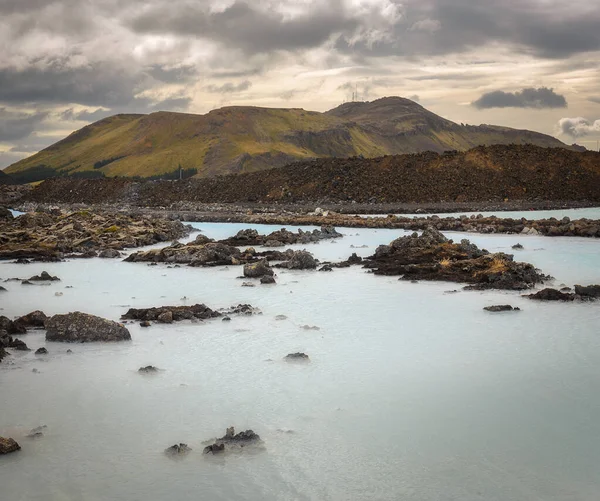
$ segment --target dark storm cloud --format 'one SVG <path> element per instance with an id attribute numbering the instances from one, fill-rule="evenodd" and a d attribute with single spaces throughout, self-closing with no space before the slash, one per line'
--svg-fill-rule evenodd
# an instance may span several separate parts
<path id="1" fill-rule="evenodd" d="M 198 76 L 198 69 L 191 65 L 187 65 L 175 67 L 170 67 L 158 64 L 152 65 L 145 71 L 156 80 L 165 83 L 177 83 L 188 82 L 197 78 Z"/>
<path id="2" fill-rule="evenodd" d="M 479 99 L 472 103 L 477 109 L 502 108 L 510 107 L 519 108 L 534 108 L 538 109 L 559 108 L 564 108 L 568 106 L 565 97 L 559 94 L 555 93 L 553 89 L 543 87 L 538 89 L 532 88 L 528 88 L 513 93 L 509 92 L 497 91 L 487 93 L 482 95 Z"/>
<path id="3" fill-rule="evenodd" d="M 323 1 L 308 11 L 289 19 L 274 9 L 262 10 L 255 4 L 237 1 L 221 12 L 212 12 L 199 4 L 164 2 L 156 2 L 144 12 L 130 20 L 130 25 L 135 31 L 141 33 L 173 33 L 179 35 L 207 38 L 247 52 L 265 52 L 275 50 L 291 50 L 319 46 L 334 33 L 356 27 L 358 21 L 345 19 L 340 13 L 340 0 L 336 0 L 329 2 Z"/>
<path id="4" fill-rule="evenodd" d="M 229 82 L 219 86 L 215 85 L 210 85 L 206 87 L 206 91 L 213 93 L 228 94 L 245 91 L 249 89 L 252 85 L 251 81 L 246 80 L 236 84 Z"/>
<path id="5" fill-rule="evenodd" d="M 37 125 L 47 117 L 47 113 L 40 112 L 32 114 L 10 111 L 5 108 L 0 108 L 0 142 L 5 141 L 12 141 L 24 139 L 30 135 L 35 129 Z"/>
<path id="6" fill-rule="evenodd" d="M 76 103 L 84 105 L 113 107 L 126 105 L 135 100 L 135 94 L 144 87 L 145 76 L 128 71 L 116 64 L 105 62 L 77 67 L 70 66 L 67 58 L 55 58 L 25 69 L 19 69 L 8 67 L 0 68 L 0 102 L 11 103 Z"/>

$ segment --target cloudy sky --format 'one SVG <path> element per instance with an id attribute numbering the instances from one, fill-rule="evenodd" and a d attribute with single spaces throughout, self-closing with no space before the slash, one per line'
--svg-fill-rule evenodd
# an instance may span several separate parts
<path id="1" fill-rule="evenodd" d="M 392 95 L 411 97 L 432 111 L 457 122 L 475 124 L 488 123 L 533 129 L 593 148 L 600 137 L 600 10 L 595 0 L 121 0 L 0 0 L 0 169 L 52 143 L 84 125 L 114 113 L 164 110 L 203 113 L 223 105 L 248 105 L 301 108 L 325 111 L 351 98 L 353 89 L 358 89 L 360 99 L 369 100 Z"/>

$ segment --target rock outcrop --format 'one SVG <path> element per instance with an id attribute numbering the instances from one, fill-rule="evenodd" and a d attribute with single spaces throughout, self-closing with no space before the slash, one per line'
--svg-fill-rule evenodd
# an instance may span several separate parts
<path id="1" fill-rule="evenodd" d="M 550 278 L 544 275 L 531 264 L 515 262 L 512 255 L 501 253 L 491 254 L 464 239 L 458 245 L 434 228 L 427 228 L 420 236 L 416 233 L 395 240 L 388 245 L 379 246 L 374 255 L 367 258 L 365 266 L 376 274 L 387 275 L 400 275 L 403 280 L 436 280 L 468 283 L 470 289 L 488 289 L 525 290 Z"/>
<path id="2" fill-rule="evenodd" d="M 240 230 L 235 236 L 220 241 L 220 243 L 236 246 L 259 246 L 278 247 L 287 245 L 315 243 L 327 239 L 341 238 L 343 235 L 336 230 L 334 226 L 322 226 L 321 228 L 310 231 L 304 231 L 300 229 L 295 233 L 283 228 L 266 235 L 259 234 L 257 230 L 251 229 Z"/>
<path id="3" fill-rule="evenodd" d="M 571 293 L 564 293 L 552 288 L 545 288 L 535 293 L 525 296 L 532 300 L 547 301 L 573 301 L 575 298 L 575 294 Z"/>
<path id="4" fill-rule="evenodd" d="M 53 276 L 48 273 L 48 272 L 44 271 L 39 275 L 33 276 L 28 279 L 30 282 L 43 281 L 60 281 L 60 280 L 57 276 Z"/>
<path id="5" fill-rule="evenodd" d="M 130 309 L 120 318 L 124 320 L 153 321 L 163 323 L 171 323 L 175 321 L 189 320 L 193 319 L 204 320 L 221 316 L 219 312 L 214 310 L 203 304 L 197 304 L 189 306 L 164 306 L 138 309 L 134 307 Z"/>
<path id="6" fill-rule="evenodd" d="M 309 361 L 309 356 L 304 353 L 298 352 L 294 353 L 293 353 L 286 355 L 285 360 L 288 361 Z"/>
<path id="7" fill-rule="evenodd" d="M 94 257 L 99 252 L 105 257 L 118 257 L 118 251 L 127 248 L 143 246 L 176 239 L 188 235 L 192 229 L 179 222 L 160 218 L 135 216 L 116 213 L 94 213 L 83 211 L 63 214 L 39 212 L 25 214 L 10 220 L 0 220 L 0 259 L 13 259 L 47 261 L 58 261 L 67 256 L 80 257 Z"/>
<path id="8" fill-rule="evenodd" d="M 96 316 L 79 312 L 51 316 L 45 323 L 47 341 L 70 342 L 111 342 L 131 340 L 131 336 L 128 330 L 122 324 Z"/>

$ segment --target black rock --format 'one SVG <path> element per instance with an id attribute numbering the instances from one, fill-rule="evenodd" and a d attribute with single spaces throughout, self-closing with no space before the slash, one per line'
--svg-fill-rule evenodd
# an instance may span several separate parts
<path id="1" fill-rule="evenodd" d="M 262 278 L 261 276 L 260 283 L 263 284 L 276 284 L 276 282 L 273 276 L 263 276 Z"/>
<path id="2" fill-rule="evenodd" d="M 213 454 L 224 452 L 225 447 L 225 443 L 217 444 L 219 443 L 215 443 L 213 444 L 208 446 L 204 448 L 203 453 L 206 454 L 212 453 Z"/>
<path id="3" fill-rule="evenodd" d="M 35 351 L 35 355 L 44 355 L 49 353 L 45 347 L 40 347 Z"/>
<path id="4" fill-rule="evenodd" d="M 586 298 L 600 298 L 600 285 L 591 285 L 587 286 L 575 285 L 575 294 L 579 295 Z"/>
<path id="5" fill-rule="evenodd" d="M 37 281 L 57 281 L 61 280 L 59 278 L 55 276 L 51 276 L 50 274 L 45 271 L 43 271 L 40 275 L 32 276 L 29 280 L 30 282 Z"/>
<path id="6" fill-rule="evenodd" d="M 575 294 L 564 293 L 552 288 L 546 288 L 536 293 L 524 296 L 532 300 L 555 301 L 573 301 L 575 298 Z"/>
<path id="7" fill-rule="evenodd" d="M 164 451 L 166 455 L 172 456 L 176 456 L 185 455 L 192 451 L 192 450 L 187 444 L 183 443 L 178 443 L 180 444 L 175 444 Z"/>
<path id="8" fill-rule="evenodd" d="M 145 373 L 147 374 L 152 373 L 156 373 L 160 370 L 159 369 L 153 366 L 149 365 L 149 366 L 139 368 L 138 371 L 140 373 Z"/>
<path id="9" fill-rule="evenodd" d="M 15 339 L 9 343 L 8 347 L 14 349 L 18 351 L 32 351 L 27 347 L 26 343 L 19 339 Z"/>
<path id="10" fill-rule="evenodd" d="M 514 245 L 513 244 L 512 249 L 516 250 L 520 250 L 524 249 L 524 246 L 522 244 L 518 243 Z"/>
<path id="11" fill-rule="evenodd" d="M 333 271 L 333 269 L 331 265 L 323 265 L 322 267 L 318 269 L 318 271 L 325 272 L 329 272 Z"/>
<path id="12" fill-rule="evenodd" d="M 294 353 L 288 354 L 285 358 L 286 360 L 291 361 L 308 361 L 309 359 L 308 355 L 304 354 L 306 353 L 296 352 L 298 353 Z"/>
<path id="13" fill-rule="evenodd" d="M 140 326 L 146 328 L 151 326 L 151 323 L 149 321 L 145 320 L 141 322 L 140 321 Z"/>
<path id="14" fill-rule="evenodd" d="M 517 311 L 521 310 L 518 307 L 514 308 L 510 305 L 495 305 L 491 306 L 485 307 L 483 309 L 487 311 L 494 312 L 513 311 Z"/>

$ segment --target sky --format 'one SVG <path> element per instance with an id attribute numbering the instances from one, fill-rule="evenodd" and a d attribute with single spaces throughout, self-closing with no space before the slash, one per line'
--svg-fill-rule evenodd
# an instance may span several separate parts
<path id="1" fill-rule="evenodd" d="M 39 150 L 93 121 L 118 113 L 150 113 L 158 110 L 201 113 L 226 105 L 293 107 L 325 111 L 351 99 L 354 91 L 365 101 L 395 95 L 413 99 L 433 112 L 458 123 L 502 125 L 539 131 L 595 149 L 600 136 L 600 8 L 596 0 L 188 0 L 0 0 L 0 169 Z"/>

